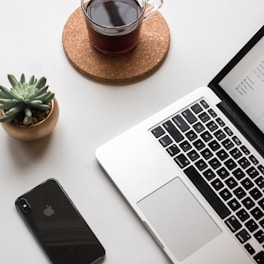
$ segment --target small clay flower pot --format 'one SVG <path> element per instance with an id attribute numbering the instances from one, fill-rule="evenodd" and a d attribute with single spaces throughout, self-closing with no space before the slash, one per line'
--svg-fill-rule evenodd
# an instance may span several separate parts
<path id="1" fill-rule="evenodd" d="M 10 136 L 19 140 L 26 141 L 32 141 L 41 139 L 48 136 L 52 132 L 56 125 L 58 120 L 59 114 L 59 107 L 56 99 L 54 98 L 51 102 L 51 108 L 49 113 L 47 117 L 43 120 L 38 123 L 29 126 L 17 125 L 13 123 L 2 122 L 1 124 L 4 129 Z M 3 115 L 3 110 L 0 110 L 0 115 Z"/>

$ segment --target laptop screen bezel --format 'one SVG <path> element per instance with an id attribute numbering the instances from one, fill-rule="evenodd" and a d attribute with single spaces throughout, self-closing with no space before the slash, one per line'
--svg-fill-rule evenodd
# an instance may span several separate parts
<path id="1" fill-rule="evenodd" d="M 213 79 L 208 85 L 233 112 L 233 116 L 239 117 L 244 122 L 241 122 L 242 126 L 243 127 L 239 127 L 244 133 L 250 141 L 255 138 L 259 141 L 255 145 L 261 144 L 263 145 L 258 147 L 262 149 L 261 150 L 264 154 L 264 139 L 262 131 L 258 128 L 248 116 L 223 89 L 220 84 L 221 82 L 227 75 L 258 42 L 258 41 L 264 37 L 264 26 L 262 26 L 257 32 L 242 48 L 226 65 Z"/>

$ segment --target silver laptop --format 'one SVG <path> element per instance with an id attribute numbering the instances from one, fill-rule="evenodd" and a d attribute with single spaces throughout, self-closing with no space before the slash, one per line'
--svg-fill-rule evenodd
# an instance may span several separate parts
<path id="1" fill-rule="evenodd" d="M 169 106 L 97 149 L 96 156 L 101 165 L 139 217 L 160 247 L 175 264 L 243 264 L 264 263 L 264 162 L 263 158 L 264 144 L 264 25 L 211 82 L 207 87 L 202 87 Z"/>

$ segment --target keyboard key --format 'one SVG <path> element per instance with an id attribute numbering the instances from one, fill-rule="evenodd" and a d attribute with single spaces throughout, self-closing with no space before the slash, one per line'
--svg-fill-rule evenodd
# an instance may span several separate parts
<path id="1" fill-rule="evenodd" d="M 253 166 L 249 168 L 246 170 L 246 173 L 251 177 L 249 178 L 253 179 L 259 175 L 259 174 L 258 170 L 254 167 Z"/>
<path id="2" fill-rule="evenodd" d="M 229 139 L 227 139 L 223 141 L 222 144 L 226 150 L 229 150 L 234 147 L 234 146 L 233 142 Z"/>
<path id="3" fill-rule="evenodd" d="M 167 147 L 168 146 L 173 142 L 171 138 L 167 135 L 166 135 L 160 139 L 159 140 L 159 141 L 163 147 Z"/>
<path id="4" fill-rule="evenodd" d="M 209 181 L 210 181 L 216 177 L 216 175 L 210 168 L 208 169 L 207 170 L 203 172 L 204 177 Z"/>
<path id="5" fill-rule="evenodd" d="M 234 159 L 237 159 L 241 157 L 242 156 L 242 152 L 237 148 L 235 148 L 231 150 L 230 153 Z"/>
<path id="6" fill-rule="evenodd" d="M 211 119 L 209 115 L 205 112 L 204 112 L 200 114 L 199 113 L 198 118 L 204 123 L 205 123 L 209 121 Z"/>
<path id="7" fill-rule="evenodd" d="M 201 154 L 203 157 L 204 158 L 207 160 L 211 158 L 212 156 L 213 158 L 213 153 L 207 148 L 205 149 L 202 151 L 201 150 Z"/>
<path id="8" fill-rule="evenodd" d="M 204 141 L 204 142 L 208 142 L 214 137 L 207 131 L 204 132 L 200 135 L 201 137 Z"/>
<path id="9" fill-rule="evenodd" d="M 219 192 L 220 195 L 223 199 L 224 200 L 226 201 L 232 197 L 232 195 L 228 189 L 226 188 L 225 188 Z"/>
<path id="10" fill-rule="evenodd" d="M 226 168 L 222 167 L 216 171 L 220 178 L 223 179 L 227 178 L 230 174 L 227 170 Z"/>
<path id="11" fill-rule="evenodd" d="M 170 120 L 168 121 L 166 121 L 163 125 L 163 126 L 167 131 L 170 135 L 177 143 L 183 140 L 184 138 L 183 136 L 179 131 L 173 124 Z"/>
<path id="12" fill-rule="evenodd" d="M 203 178 L 193 166 L 191 166 L 184 170 L 184 171 L 187 176 L 200 192 L 208 202 L 214 209 L 221 219 L 223 219 L 227 217 L 231 213 L 229 209 L 227 207 L 220 199 L 211 188 Z"/>
<path id="13" fill-rule="evenodd" d="M 216 140 L 211 141 L 209 144 L 208 144 L 212 151 L 218 151 L 216 150 L 220 149 L 221 146 L 220 145 Z"/>
<path id="14" fill-rule="evenodd" d="M 238 160 L 238 162 L 243 169 L 245 169 L 250 166 L 250 163 L 246 157 L 242 157 L 242 158 Z"/>
<path id="15" fill-rule="evenodd" d="M 231 158 L 229 159 L 228 160 L 224 162 L 225 165 L 231 172 L 235 167 L 236 169 L 237 165 L 235 161 Z"/>
<path id="16" fill-rule="evenodd" d="M 198 133 L 200 133 L 205 130 L 205 127 L 201 124 L 203 123 L 198 122 L 194 125 L 193 126 L 194 130 Z"/>
<path id="17" fill-rule="evenodd" d="M 220 129 L 218 130 L 214 133 L 214 136 L 220 141 L 222 141 L 225 137 L 226 139 L 226 137 L 225 133 L 221 130 Z"/>
<path id="18" fill-rule="evenodd" d="M 192 111 L 196 114 L 197 114 L 203 111 L 203 108 L 201 107 L 199 103 L 197 103 L 192 106 L 191 107 Z"/>
<path id="19" fill-rule="evenodd" d="M 180 154 L 174 158 L 174 161 L 178 164 L 180 168 L 184 168 L 190 164 L 190 162 L 186 157 L 184 154 Z"/>
<path id="20" fill-rule="evenodd" d="M 214 130 L 218 129 L 218 125 L 213 121 L 211 121 L 206 124 L 206 125 L 211 132 L 216 131 Z"/>
<path id="21" fill-rule="evenodd" d="M 183 132 L 187 131 L 190 127 L 180 115 L 179 114 L 174 117 L 172 119 L 179 129 Z"/>
<path id="22" fill-rule="evenodd" d="M 176 146 L 178 145 L 175 144 L 171 145 L 171 146 L 167 148 L 167 151 L 170 155 L 171 156 L 173 157 L 174 156 L 180 152 L 180 149 Z"/>
<path id="23" fill-rule="evenodd" d="M 214 169 L 216 169 L 220 167 L 221 165 L 220 161 L 216 158 L 211 159 L 209 162 L 208 162 L 210 166 Z"/>
<path id="24" fill-rule="evenodd" d="M 246 155 L 249 155 L 250 153 L 250 152 L 246 146 L 242 145 L 241 148 L 242 152 Z M 241 142 L 240 143 L 241 145 Z"/>
<path id="25" fill-rule="evenodd" d="M 243 229 L 237 233 L 236 236 L 238 239 L 242 244 L 249 240 L 251 237 L 249 233 L 244 229 Z"/>
<path id="26" fill-rule="evenodd" d="M 259 223 L 262 228 L 264 228 L 264 219 L 262 219 Z"/>
<path id="27" fill-rule="evenodd" d="M 257 165 L 259 162 L 254 155 L 250 155 L 249 158 L 254 165 Z"/>
<path id="28" fill-rule="evenodd" d="M 241 180 L 242 179 L 246 176 L 244 172 L 239 168 L 238 168 L 231 173 L 234 175 L 237 180 Z"/>
<path id="29" fill-rule="evenodd" d="M 263 210 L 264 210 L 264 198 L 262 199 L 258 202 L 258 203 Z"/>
<path id="30" fill-rule="evenodd" d="M 210 106 L 208 104 L 205 100 L 201 100 L 200 102 L 202 106 L 206 109 Z"/>
<path id="31" fill-rule="evenodd" d="M 232 177 L 230 177 L 226 180 L 225 181 L 226 185 L 232 190 L 234 188 L 238 185 L 237 181 Z"/>
<path id="32" fill-rule="evenodd" d="M 248 178 L 245 178 L 245 179 L 241 181 L 241 183 L 246 190 L 247 190 L 251 189 L 254 185 L 252 181 Z"/>
<path id="33" fill-rule="evenodd" d="M 221 118 L 216 118 L 216 122 L 217 122 L 219 126 L 224 127 L 225 125 L 225 124 Z"/>
<path id="34" fill-rule="evenodd" d="M 192 148 L 192 147 L 189 142 L 185 140 L 184 142 L 183 140 L 183 142 L 179 144 L 180 148 L 185 152 L 186 152 Z"/>
<path id="35" fill-rule="evenodd" d="M 242 143 L 238 138 L 237 136 L 233 136 L 232 139 L 237 146 L 240 146 Z"/>
<path id="36" fill-rule="evenodd" d="M 224 130 L 228 136 L 232 136 L 233 134 L 233 133 L 229 127 L 225 127 Z"/>
<path id="37" fill-rule="evenodd" d="M 253 201 L 250 197 L 247 197 L 243 200 L 242 201 L 243 204 L 247 209 L 251 209 L 255 204 Z"/>
<path id="38" fill-rule="evenodd" d="M 223 149 L 222 149 L 217 152 L 216 153 L 217 157 L 222 161 L 223 161 L 229 157 L 228 153 Z"/>
<path id="39" fill-rule="evenodd" d="M 189 139 L 191 141 L 195 140 L 198 136 L 197 135 L 193 130 L 191 130 L 185 134 L 188 140 Z"/>
<path id="40" fill-rule="evenodd" d="M 196 122 L 197 120 L 197 119 L 193 113 L 188 109 L 186 109 L 186 110 L 182 112 L 183 117 L 190 123 L 188 124 L 192 124 Z"/>
<path id="41" fill-rule="evenodd" d="M 232 199 L 228 202 L 228 205 L 233 212 L 237 211 L 241 206 L 241 204 L 234 198 Z"/>
<path id="42" fill-rule="evenodd" d="M 241 199 L 246 196 L 246 193 L 242 187 L 239 187 L 235 189 L 234 192 L 234 193 L 238 199 Z"/>
<path id="43" fill-rule="evenodd" d="M 264 262 L 264 251 L 260 251 L 259 253 L 254 256 L 254 260 L 255 260 L 257 264 L 263 264 Z"/>
<path id="44" fill-rule="evenodd" d="M 224 187 L 224 185 L 219 179 L 215 179 L 215 180 L 211 182 L 212 185 L 215 190 L 217 191 Z"/>
<path id="45" fill-rule="evenodd" d="M 251 219 L 245 223 L 245 225 L 250 232 L 252 233 L 258 229 L 258 225 L 256 223 L 253 219 Z"/>
<path id="46" fill-rule="evenodd" d="M 196 150 L 191 150 L 191 151 L 187 153 L 187 155 L 190 159 L 191 161 L 195 161 L 196 160 L 200 157 Z"/>
<path id="47" fill-rule="evenodd" d="M 254 235 L 254 236 L 257 240 L 259 243 L 263 243 L 264 241 L 264 231 L 262 230 L 257 231 Z"/>
<path id="48" fill-rule="evenodd" d="M 264 215 L 263 211 L 258 207 L 255 207 L 254 209 L 250 211 L 251 215 L 253 216 L 255 220 L 260 220 Z"/>
<path id="49" fill-rule="evenodd" d="M 217 115 L 213 109 L 208 109 L 208 112 L 212 118 L 216 118 L 217 116 Z M 218 117 L 216 121 L 218 122 L 218 119 L 222 120 L 219 118 Z M 223 124 L 223 121 L 222 122 Z"/>
<path id="50" fill-rule="evenodd" d="M 245 210 L 246 209 L 242 209 L 240 210 L 239 210 L 236 214 L 239 219 L 243 222 L 247 220 L 250 216 Z"/>
<path id="51" fill-rule="evenodd" d="M 207 163 L 202 159 L 198 160 L 196 163 L 195 161 L 195 165 L 199 171 L 202 171 L 208 167 Z"/>
<path id="52" fill-rule="evenodd" d="M 263 195 L 256 186 L 254 189 L 253 187 L 253 189 L 249 191 L 249 193 L 254 200 L 256 201 L 260 198 L 264 196 Z"/>
<path id="53" fill-rule="evenodd" d="M 259 188 L 263 189 L 264 187 L 264 177 L 263 176 L 259 176 L 256 180 L 255 178 L 255 183 L 257 184 Z"/>
<path id="54" fill-rule="evenodd" d="M 199 151 L 203 149 L 205 146 L 205 144 L 199 139 L 194 142 L 193 143 L 194 147 Z"/>
<path id="55" fill-rule="evenodd" d="M 258 168 L 261 173 L 264 174 L 264 167 L 261 163 L 259 166 L 258 164 Z"/>
<path id="56" fill-rule="evenodd" d="M 151 131 L 153 135 L 157 138 L 158 138 L 163 135 L 165 134 L 165 133 L 164 129 L 160 126 L 157 127 L 152 130 Z"/>
<path id="57" fill-rule="evenodd" d="M 225 221 L 226 224 L 233 233 L 240 229 L 242 227 L 241 223 L 237 220 L 235 216 L 232 216 Z"/>
<path id="58" fill-rule="evenodd" d="M 244 245 L 245 248 L 250 255 L 253 255 L 255 253 L 255 249 L 248 243 Z"/>

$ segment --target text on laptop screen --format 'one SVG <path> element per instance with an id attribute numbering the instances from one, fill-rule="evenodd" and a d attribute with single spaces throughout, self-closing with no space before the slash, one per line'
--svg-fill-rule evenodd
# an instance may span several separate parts
<path id="1" fill-rule="evenodd" d="M 256 44 L 242 59 L 221 81 L 219 84 L 224 90 L 232 99 L 258 127 L 264 134 L 264 37 L 262 37 Z"/>

